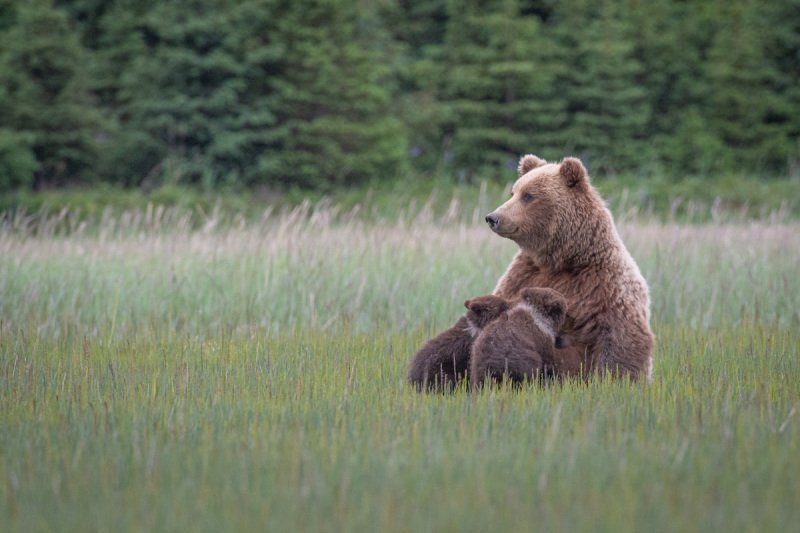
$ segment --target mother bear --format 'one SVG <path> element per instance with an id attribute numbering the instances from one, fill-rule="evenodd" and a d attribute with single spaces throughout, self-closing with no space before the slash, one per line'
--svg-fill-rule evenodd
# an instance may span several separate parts
<path id="1" fill-rule="evenodd" d="M 615 376 L 636 379 L 651 376 L 654 337 L 649 325 L 649 294 L 647 284 L 618 234 L 611 215 L 596 189 L 591 185 L 586 169 L 579 159 L 568 157 L 558 164 L 549 163 L 533 155 L 525 155 L 520 160 L 517 180 L 513 186 L 511 198 L 484 218 L 494 232 L 517 243 L 519 250 L 494 290 L 494 295 L 513 300 L 525 287 L 547 287 L 562 293 L 568 301 L 567 319 L 562 333 L 569 341 L 569 346 L 556 351 L 555 370 L 559 376 L 585 378 L 592 374 L 609 372 Z M 412 361 L 408 379 L 419 387 L 436 383 L 454 383 L 463 377 L 469 365 L 469 351 L 453 357 L 452 366 L 434 368 L 424 361 Z"/>

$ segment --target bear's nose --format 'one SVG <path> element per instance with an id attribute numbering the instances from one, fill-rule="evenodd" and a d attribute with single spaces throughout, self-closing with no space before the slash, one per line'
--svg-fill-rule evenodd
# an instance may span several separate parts
<path id="1" fill-rule="evenodd" d="M 490 228 L 495 229 L 499 222 L 499 217 L 495 213 L 491 213 L 487 215 L 486 214 L 485 220 L 490 227 Z"/>

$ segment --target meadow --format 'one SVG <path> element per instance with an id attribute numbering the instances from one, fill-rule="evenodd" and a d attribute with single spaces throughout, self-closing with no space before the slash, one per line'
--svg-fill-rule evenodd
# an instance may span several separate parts
<path id="1" fill-rule="evenodd" d="M 800 223 L 783 217 L 685 224 L 621 215 L 618 229 L 650 285 L 656 346 L 652 384 L 609 381 L 439 396 L 416 394 L 404 379 L 409 359 L 425 339 L 458 319 L 466 298 L 490 292 L 516 250 L 514 244 L 494 236 L 480 220 L 486 205 L 437 213 L 415 204 L 384 220 L 363 216 L 358 207 L 343 209 L 324 203 L 287 208 L 249 221 L 211 213 L 198 222 L 182 210 L 153 207 L 85 219 L 66 210 L 43 219 L 9 212 L 0 225 L 0 523 L 4 531 L 787 531 L 800 521 Z"/>

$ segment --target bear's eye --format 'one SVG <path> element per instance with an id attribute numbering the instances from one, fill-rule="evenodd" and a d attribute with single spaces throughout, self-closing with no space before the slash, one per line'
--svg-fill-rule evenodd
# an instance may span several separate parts
<path id="1" fill-rule="evenodd" d="M 532 194 L 525 192 L 521 197 L 522 202 L 527 203 L 533 201 L 534 197 Z"/>

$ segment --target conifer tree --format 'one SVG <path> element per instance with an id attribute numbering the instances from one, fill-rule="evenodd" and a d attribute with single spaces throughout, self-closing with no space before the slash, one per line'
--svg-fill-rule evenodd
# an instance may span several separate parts
<path id="1" fill-rule="evenodd" d="M 787 159 L 789 170 L 795 174 L 800 174 L 800 111 L 800 50 L 800 0 L 786 0 L 768 5 L 766 23 L 770 29 L 766 36 L 768 40 L 767 51 L 777 73 L 776 83 L 772 88 L 780 99 L 779 111 L 770 118 L 780 125 L 787 140 Z"/>
<path id="2" fill-rule="evenodd" d="M 531 151 L 552 160 L 571 153 L 582 157 L 593 171 L 638 171 L 652 163 L 670 174 L 757 170 L 759 175 L 780 173 L 800 166 L 800 2 L 792 0 L 757 5 L 745 0 L 703 2 L 611 0 L 386 0 L 356 3 L 345 0 L 190 0 L 175 3 L 150 0 L 0 0 L 0 189 L 30 185 L 55 186 L 94 178 L 147 187 L 168 180 L 206 185 L 332 187 L 402 175 L 411 163 L 416 170 L 444 176 L 510 176 L 519 154 Z"/>
<path id="3" fill-rule="evenodd" d="M 708 108 L 710 125 L 728 149 L 720 167 L 729 170 L 743 166 L 748 168 L 767 167 L 774 169 L 785 162 L 786 146 L 780 127 L 769 118 L 779 113 L 780 101 L 771 88 L 778 82 L 779 74 L 766 59 L 764 35 L 769 32 L 758 10 L 744 2 L 728 3 L 722 2 L 718 11 L 722 15 L 708 58 L 709 81 Z"/>
<path id="4" fill-rule="evenodd" d="M 145 145 L 153 167 L 146 172 L 150 177 L 160 174 L 172 180 L 209 185 L 238 181 L 240 166 L 246 163 L 238 153 L 231 162 L 224 157 L 230 136 L 242 111 L 241 95 L 244 87 L 243 66 L 237 58 L 229 10 L 224 9 L 224 2 L 213 0 L 194 0 L 180 4 L 168 3 L 154 4 L 139 17 L 126 19 L 118 46 L 112 49 L 115 58 L 128 64 L 120 77 L 114 98 L 122 128 L 147 134 L 149 141 Z M 130 40 L 126 26 L 134 25 L 136 38 Z M 143 161 L 134 162 L 140 171 L 145 170 Z"/>
<path id="5" fill-rule="evenodd" d="M 358 6 L 346 0 L 329 0 L 325 2 L 276 0 L 268 3 L 270 24 L 275 24 L 270 37 L 283 48 L 283 53 L 262 76 L 269 76 L 268 89 L 276 123 L 270 134 L 268 149 L 258 157 L 258 167 L 265 180 L 307 186 L 326 187 L 402 175 L 408 162 L 406 138 L 400 122 L 393 116 L 386 81 L 388 74 L 381 56 L 360 33 Z"/>
<path id="6" fill-rule="evenodd" d="M 35 187 L 57 185 L 91 177 L 91 168 L 104 138 L 103 123 L 93 105 L 86 85 L 88 59 L 66 17 L 47 0 L 36 0 L 17 5 L 13 24 L 0 34 L 0 121 L 3 129 L 0 139 L 0 157 L 4 158 L 2 167 L 32 170 L 31 153 L 36 163 L 32 182 Z M 16 170 L 11 185 L 28 182 Z"/>
<path id="7" fill-rule="evenodd" d="M 103 52 L 106 75 L 99 76 L 99 93 L 115 111 L 121 125 L 120 146 L 141 145 L 140 151 L 120 150 L 121 168 L 135 168 L 139 180 L 149 176 L 212 186 L 222 184 L 279 184 L 322 187 L 397 174 L 407 159 L 402 126 L 392 116 L 379 58 L 357 34 L 359 14 L 349 2 L 338 0 L 322 2 L 291 2 L 279 0 L 246 0 L 232 5 L 220 0 L 194 0 L 190 3 L 125 6 L 110 12 L 105 20 L 108 45 Z M 122 65 L 122 73 L 115 78 L 113 67 Z"/>
<path id="8" fill-rule="evenodd" d="M 149 47 L 155 44 L 156 32 L 148 15 L 156 3 L 151 0 L 110 0 L 96 22 L 97 34 L 89 41 L 95 44 L 91 86 L 98 103 L 113 121 L 109 134 L 108 148 L 101 152 L 98 163 L 99 170 L 104 179 L 126 185 L 153 185 L 163 171 L 163 162 L 169 149 L 154 132 L 146 130 L 142 116 L 134 112 L 135 103 L 141 98 L 158 98 L 158 91 L 154 89 L 140 92 L 146 85 L 137 77 L 145 64 L 154 57 Z M 149 67 L 155 69 L 157 65 Z"/>
<path id="9" fill-rule="evenodd" d="M 557 81 L 561 73 L 560 51 L 547 37 L 538 16 L 522 14 L 519 0 L 499 0 L 492 2 L 477 2 L 466 0 L 453 0 L 448 5 L 448 24 L 444 42 L 435 57 L 440 66 L 434 79 L 436 98 L 441 106 L 440 129 L 444 142 L 442 149 L 445 160 L 452 159 L 452 166 L 461 175 L 467 177 L 480 169 L 494 175 L 515 169 L 519 154 L 535 149 L 537 153 L 546 157 L 556 157 L 563 147 L 563 138 L 558 136 L 565 119 L 565 100 L 560 96 Z"/>
<path id="10" fill-rule="evenodd" d="M 569 67 L 561 81 L 561 88 L 568 101 L 568 122 L 565 130 L 567 151 L 580 155 L 595 169 L 611 171 L 635 167 L 646 163 L 651 156 L 645 142 L 650 112 L 645 90 L 640 83 L 642 68 L 633 53 L 632 27 L 617 3 L 608 1 L 593 2 L 582 0 L 559 2 L 555 16 L 559 39 L 567 49 L 565 60 Z"/>
<path id="11" fill-rule="evenodd" d="M 714 12 L 699 3 L 669 2 L 644 3 L 633 0 L 624 3 L 624 16 L 630 20 L 633 56 L 642 65 L 636 80 L 646 92 L 647 101 L 651 111 L 645 129 L 645 136 L 652 150 L 651 154 L 662 170 L 674 175 L 701 174 L 712 168 L 724 146 L 708 126 L 705 110 L 708 84 L 705 58 L 710 45 Z"/>

